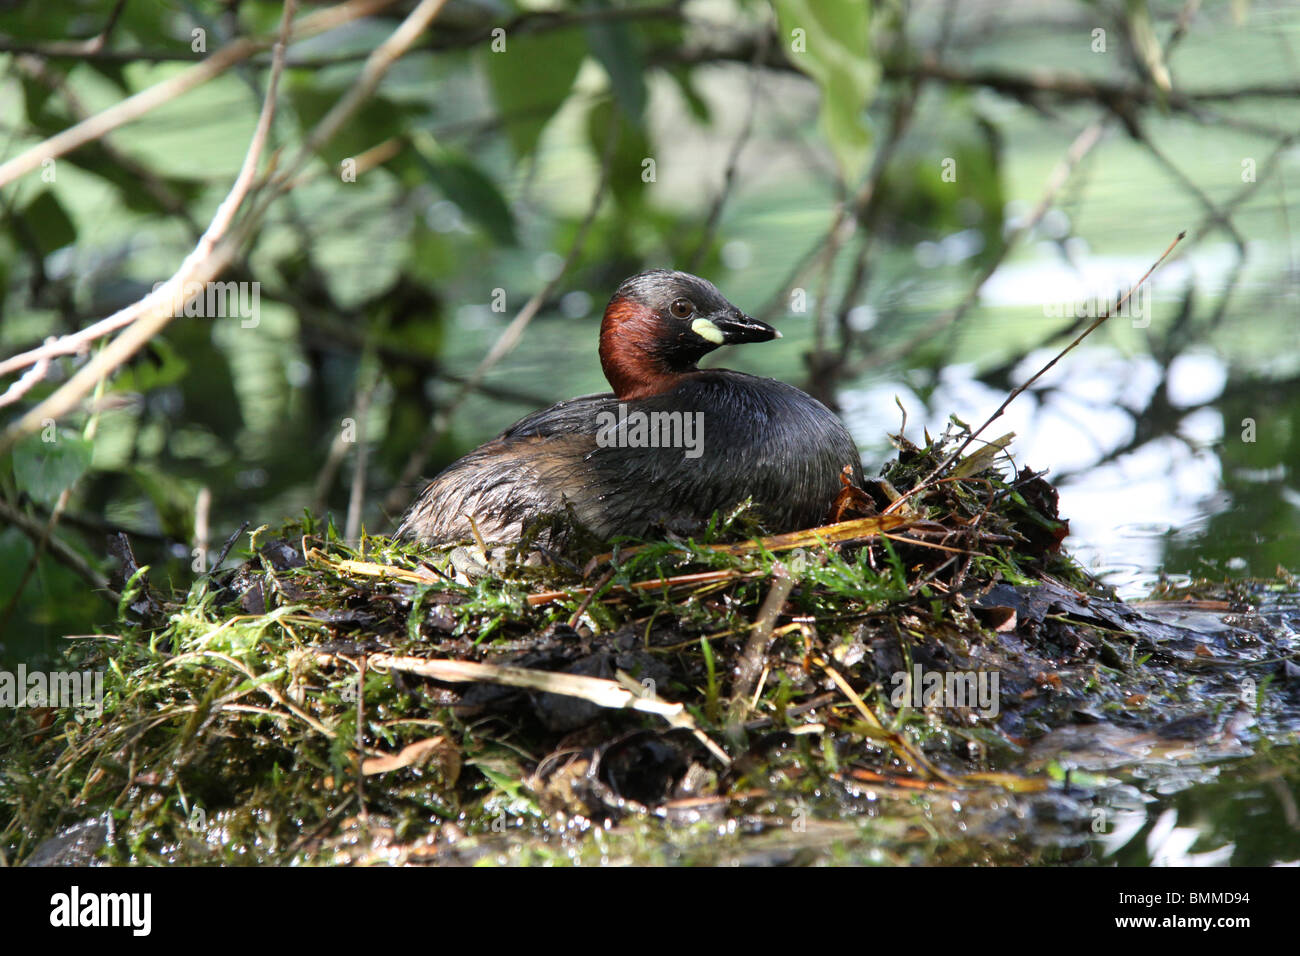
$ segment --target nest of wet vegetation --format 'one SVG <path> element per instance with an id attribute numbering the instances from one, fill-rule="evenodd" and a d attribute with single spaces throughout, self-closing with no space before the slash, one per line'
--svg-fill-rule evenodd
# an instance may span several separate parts
<path id="1" fill-rule="evenodd" d="M 1084 855 L 1101 804 L 1119 800 L 1110 769 L 1143 755 L 1194 752 L 1206 761 L 1235 753 L 1294 670 L 1246 586 L 1208 596 L 1167 593 L 1140 608 L 1115 600 L 1064 553 L 1055 491 L 1039 474 L 1013 466 L 998 441 L 932 479 L 962 434 L 902 450 L 865 489 L 846 487 L 826 528 L 765 538 L 742 509 L 693 538 L 621 543 L 609 554 L 430 552 L 375 536 L 352 549 L 315 519 L 251 533 L 251 559 L 174 594 L 126 555 L 116 632 L 76 641 L 71 667 L 105 672 L 102 711 L 23 707 L 0 745 L 0 852 L 8 863 L 350 863 L 838 861 L 923 862 L 1064 862 Z M 1187 627 L 1187 614 L 1217 612 L 1214 627 Z"/>

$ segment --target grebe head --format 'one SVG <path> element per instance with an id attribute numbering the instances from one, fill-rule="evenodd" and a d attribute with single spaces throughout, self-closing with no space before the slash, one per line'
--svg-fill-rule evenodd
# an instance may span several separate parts
<path id="1" fill-rule="evenodd" d="M 688 273 L 654 269 L 629 278 L 620 285 L 605 310 L 600 336 L 600 358 L 605 375 L 619 399 L 642 398 L 669 390 L 683 374 L 694 370 L 699 359 L 721 345 L 768 341 L 781 336 L 778 330 L 749 316 L 728 301 L 712 283 Z"/>

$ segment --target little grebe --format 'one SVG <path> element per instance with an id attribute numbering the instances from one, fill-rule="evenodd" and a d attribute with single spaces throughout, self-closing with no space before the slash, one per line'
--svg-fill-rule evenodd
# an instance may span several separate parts
<path id="1" fill-rule="evenodd" d="M 697 361 L 720 345 L 773 340 L 781 333 L 735 308 L 710 282 L 686 273 L 654 269 L 623 281 L 605 310 L 598 347 L 603 370 L 614 391 L 571 399 L 525 417 L 496 438 L 450 465 L 428 484 L 403 517 L 396 535 L 430 545 L 473 539 L 476 530 L 485 541 L 508 542 L 549 523 L 541 539 L 560 544 L 574 521 L 599 539 L 644 534 L 656 527 L 702 526 L 712 514 L 752 497 L 760 522 L 773 534 L 821 524 L 840 488 L 842 469 L 850 465 L 855 485 L 862 482 L 860 456 L 850 435 L 832 412 L 805 392 L 782 382 L 728 370 L 698 370 Z"/>

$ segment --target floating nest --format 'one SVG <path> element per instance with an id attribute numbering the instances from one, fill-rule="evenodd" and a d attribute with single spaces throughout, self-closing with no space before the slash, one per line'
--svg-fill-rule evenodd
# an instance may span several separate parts
<path id="1" fill-rule="evenodd" d="M 1264 689 L 1294 668 L 1277 629 L 1255 612 L 1258 591 L 1199 588 L 1193 602 L 1169 590 L 1141 608 L 1120 602 L 1060 550 L 1068 527 L 1043 476 L 1008 464 L 1005 439 L 952 464 L 960 433 L 918 448 L 899 438 L 900 452 L 866 488 L 845 487 L 825 528 L 765 537 L 742 507 L 694 537 L 618 544 L 612 552 L 544 555 L 525 546 L 493 554 L 474 547 L 433 552 L 371 536 L 354 549 L 311 517 L 277 530 L 257 529 L 244 565 L 198 579 L 186 593 L 168 593 L 120 542 L 122 599 L 116 632 L 75 641 L 68 666 L 105 671 L 103 712 L 24 707 L 0 742 L 0 852 L 9 864 L 620 862 L 1062 862 L 1088 857 L 1091 838 L 1139 795 L 1114 773 L 1145 759 L 1211 761 L 1243 753 L 1253 728 L 1279 718 Z"/>

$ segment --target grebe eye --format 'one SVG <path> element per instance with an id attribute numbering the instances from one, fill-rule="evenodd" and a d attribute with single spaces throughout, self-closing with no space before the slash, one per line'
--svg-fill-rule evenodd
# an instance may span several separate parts
<path id="1" fill-rule="evenodd" d="M 684 298 L 678 298 L 671 304 L 670 309 L 671 313 L 676 317 L 680 319 L 684 319 L 690 316 L 694 311 L 694 307 L 690 301 Z"/>

